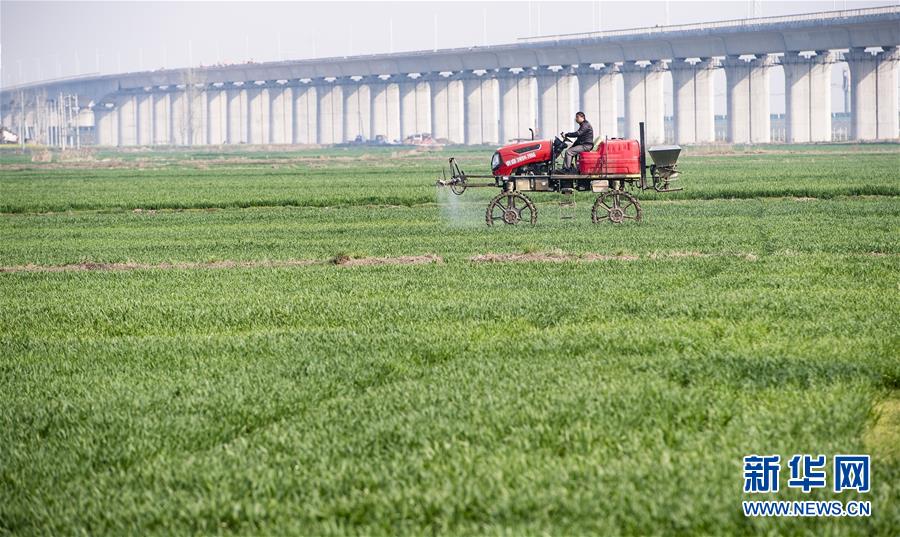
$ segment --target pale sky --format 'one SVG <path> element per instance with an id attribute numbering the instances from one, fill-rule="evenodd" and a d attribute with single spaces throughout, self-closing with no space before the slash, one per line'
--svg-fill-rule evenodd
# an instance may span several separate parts
<path id="1" fill-rule="evenodd" d="M 896 4 L 898 1 L 828 1 L 640 2 L 603 1 L 569 2 L 228 2 L 154 2 L 132 1 L 106 2 L 57 2 L 0 0 L 0 82 L 3 86 L 76 75 L 100 74 L 200 65 L 324 57 L 509 43 L 526 36 L 736 19 L 751 15 L 770 16 Z M 773 112 L 778 112 L 776 93 L 784 80 L 773 76 Z M 835 69 L 838 86 L 842 67 Z"/>

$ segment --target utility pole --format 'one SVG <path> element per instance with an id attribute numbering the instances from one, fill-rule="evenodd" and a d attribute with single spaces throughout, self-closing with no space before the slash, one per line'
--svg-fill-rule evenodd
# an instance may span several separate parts
<path id="1" fill-rule="evenodd" d="M 76 148 L 80 150 L 80 109 L 79 105 L 78 96 L 77 93 L 74 97 L 75 115 L 75 138 Z"/>
<path id="2" fill-rule="evenodd" d="M 26 134 L 25 129 L 25 115 L 24 96 L 24 92 L 20 90 L 20 110 L 19 133 L 20 145 L 22 150 L 24 151 Z"/>
<path id="3" fill-rule="evenodd" d="M 59 138 L 60 148 L 64 151 L 66 147 L 66 137 L 67 133 L 65 113 L 65 106 L 62 93 L 60 93 L 57 102 L 57 119 L 58 127 L 57 129 Z"/>

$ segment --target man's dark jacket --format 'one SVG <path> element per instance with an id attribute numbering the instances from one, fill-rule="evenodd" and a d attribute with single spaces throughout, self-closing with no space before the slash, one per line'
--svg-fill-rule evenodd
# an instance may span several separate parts
<path id="1" fill-rule="evenodd" d="M 566 133 L 566 137 L 576 137 L 576 139 L 572 146 L 573 147 L 583 145 L 593 146 L 594 137 L 593 136 L 593 130 L 591 124 L 585 119 L 580 125 L 577 131 Z"/>

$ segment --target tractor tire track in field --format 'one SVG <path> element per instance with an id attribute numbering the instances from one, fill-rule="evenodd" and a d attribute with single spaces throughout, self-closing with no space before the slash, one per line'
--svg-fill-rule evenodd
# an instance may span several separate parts
<path id="1" fill-rule="evenodd" d="M 92 271 L 107 272 L 145 270 L 183 270 L 206 269 L 263 268 L 279 268 L 332 265 L 344 267 L 363 266 L 437 264 L 445 262 L 442 257 L 434 254 L 387 257 L 350 257 L 342 254 L 327 260 L 311 259 L 249 261 L 225 260 L 206 262 L 138 263 L 134 262 L 118 263 L 88 262 L 58 265 L 43 265 L 33 264 L 0 266 L 0 273 L 29 273 L 88 272 Z M 615 255 L 596 253 L 571 254 L 559 251 L 552 252 L 508 253 L 488 253 L 471 256 L 468 261 L 476 263 L 563 262 L 633 261 L 639 261 L 643 257 L 635 254 L 619 254 Z M 758 258 L 753 254 L 715 254 L 695 252 L 648 253 L 643 259 L 671 259 L 689 257 L 734 256 L 753 261 Z"/>
<path id="2" fill-rule="evenodd" d="M 33 264 L 0 266 L 0 273 L 37 273 L 88 272 L 92 271 L 107 272 L 145 270 L 179 270 L 257 268 L 282 268 L 316 266 L 334 266 L 338 267 L 443 264 L 446 260 L 435 254 L 383 257 L 352 257 L 340 255 L 330 259 L 305 259 L 250 261 L 224 260 L 207 262 L 119 263 L 87 262 L 59 265 L 41 265 Z M 571 262 L 638 261 L 675 260 L 689 258 L 733 258 L 751 262 L 759 261 L 759 255 L 748 252 L 710 252 L 688 251 L 652 252 L 645 254 L 606 254 L 591 252 L 577 254 L 558 251 L 545 252 L 505 253 L 487 253 L 470 256 L 465 260 L 479 264 L 502 263 L 552 263 Z M 879 252 L 848 254 L 874 257 L 893 257 L 899 254 Z M 787 256 L 798 255 L 794 252 L 782 251 L 770 255 Z"/>
<path id="3" fill-rule="evenodd" d="M 379 202 L 371 199 L 354 200 L 343 203 L 327 201 L 295 199 L 251 201 L 247 202 L 195 203 L 155 203 L 138 206 L 110 206 L 72 203 L 62 206 L 42 208 L 7 205 L 0 205 L 0 215 L 5 217 L 24 216 L 46 216 L 80 214 L 113 214 L 130 213 L 148 215 L 197 211 L 208 211 L 254 209 L 318 209 L 329 210 L 359 208 L 382 209 L 413 209 L 439 206 L 428 194 L 412 198 L 397 197 Z M 665 198 L 654 196 L 641 199 L 641 203 L 653 203 L 682 204 L 700 201 L 783 200 L 799 202 L 810 202 L 823 200 L 844 199 L 863 200 L 877 198 L 900 198 L 900 190 L 893 187 L 870 186 L 827 191 L 813 192 L 803 189 L 797 189 L 748 191 L 726 190 L 714 192 L 681 192 L 676 196 Z"/>
<path id="4" fill-rule="evenodd" d="M 558 251 L 554 252 L 511 253 L 493 253 L 481 254 L 468 258 L 470 262 L 481 263 L 551 262 L 579 261 L 583 262 L 614 261 L 663 260 L 669 259 L 692 258 L 725 257 L 733 257 L 749 261 L 758 261 L 758 255 L 751 253 L 709 253 L 693 251 L 652 252 L 646 255 L 630 254 L 609 254 L 593 253 L 573 254 Z"/>
<path id="5" fill-rule="evenodd" d="M 533 253 L 510 254 L 508 253 L 489 253 L 476 255 L 469 258 L 470 261 L 481 263 L 512 262 L 554 262 L 577 261 L 606 261 L 610 260 L 627 261 L 633 261 L 641 259 L 636 255 L 609 255 L 593 253 L 588 253 L 581 255 L 577 255 L 560 252 L 555 252 L 545 253 L 535 252 Z"/>
<path id="6" fill-rule="evenodd" d="M 369 257 L 355 258 L 341 255 L 328 260 L 307 259 L 293 260 L 241 261 L 227 260 L 208 262 L 184 262 L 151 264 L 147 263 L 96 263 L 90 262 L 61 265 L 38 265 L 32 264 L 0 267 L 0 273 L 39 272 L 71 272 L 104 271 L 207 269 L 258 268 L 279 268 L 317 265 L 354 266 L 401 265 L 413 265 L 435 263 L 442 263 L 443 259 L 438 255 L 429 254 L 425 255 L 386 257 Z"/>

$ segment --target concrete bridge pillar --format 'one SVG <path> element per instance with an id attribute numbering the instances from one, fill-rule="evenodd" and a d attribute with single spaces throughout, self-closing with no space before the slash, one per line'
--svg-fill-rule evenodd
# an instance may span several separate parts
<path id="1" fill-rule="evenodd" d="M 582 68 L 577 71 L 577 75 L 579 90 L 579 109 L 585 112 L 586 118 L 590 121 L 594 128 L 595 139 L 618 137 L 618 111 L 615 80 L 619 73 L 618 67 L 612 64 L 600 69 Z"/>
<path id="2" fill-rule="evenodd" d="M 186 85 L 184 90 L 176 93 L 173 108 L 173 116 L 172 123 L 177 130 L 175 138 L 178 145 L 202 145 L 206 144 L 207 104 L 207 97 L 205 88 L 194 85 Z"/>
<path id="3" fill-rule="evenodd" d="M 170 114 L 171 105 L 170 102 L 170 92 L 157 91 L 151 94 L 152 100 L 153 125 L 152 142 L 155 145 L 171 145 Z"/>
<path id="4" fill-rule="evenodd" d="M 367 80 L 370 91 L 370 133 L 373 140 L 379 136 L 388 137 L 388 113 L 387 90 L 388 85 L 387 81 L 379 77 L 372 77 Z"/>
<path id="5" fill-rule="evenodd" d="M 431 104 L 429 84 L 420 74 L 418 78 L 403 78 L 398 85 L 400 109 L 400 115 L 401 139 L 405 139 L 409 136 L 415 134 L 429 133 L 431 129 Z"/>
<path id="6" fill-rule="evenodd" d="M 499 115 L 500 121 L 499 144 L 505 144 L 515 139 L 529 139 L 532 133 L 527 129 L 537 129 L 535 107 L 535 79 L 528 70 L 516 73 L 504 70 L 497 75 L 499 98 Z"/>
<path id="7" fill-rule="evenodd" d="M 227 91 L 222 87 L 217 87 L 213 86 L 207 89 L 207 130 L 206 135 L 207 143 L 211 145 L 220 145 L 225 143 L 227 139 L 227 120 L 228 98 Z"/>
<path id="8" fill-rule="evenodd" d="M 118 97 L 116 107 L 118 111 L 118 139 L 116 145 L 121 146 L 134 146 L 137 142 L 137 97 L 134 95 L 126 95 Z"/>
<path id="9" fill-rule="evenodd" d="M 431 86 L 428 80 L 421 76 L 416 80 L 415 95 L 415 133 L 431 133 Z"/>
<path id="10" fill-rule="evenodd" d="M 432 136 L 436 139 L 448 139 L 448 130 L 449 126 L 448 111 L 448 83 L 447 78 L 439 73 L 431 73 L 427 76 L 430 84 L 431 110 L 431 116 L 432 120 L 431 129 Z"/>
<path id="11" fill-rule="evenodd" d="M 750 132 L 751 122 L 750 118 L 751 92 L 750 72 L 752 67 L 747 60 L 740 59 L 737 55 L 724 58 L 723 65 L 726 75 L 727 113 L 727 138 L 729 143 L 750 143 Z"/>
<path id="12" fill-rule="evenodd" d="M 468 145 L 485 143 L 482 130 L 482 98 L 481 91 L 482 87 L 481 80 L 472 72 L 468 72 L 462 80 L 464 96 L 464 143 Z"/>
<path id="13" fill-rule="evenodd" d="M 371 99 L 372 137 L 383 136 L 386 140 L 391 141 L 400 139 L 400 93 L 398 84 L 393 82 L 389 79 L 378 78 L 376 82 L 371 85 Z"/>
<path id="14" fill-rule="evenodd" d="M 750 93 L 751 97 L 750 112 L 750 139 L 752 143 L 771 143 L 771 117 L 770 94 L 770 75 L 771 69 L 775 64 L 775 58 L 770 55 L 765 55 L 749 61 L 751 65 L 750 78 Z"/>
<path id="15" fill-rule="evenodd" d="M 637 64 L 627 63 L 621 67 L 624 85 L 625 127 L 624 137 L 634 139 L 639 138 L 639 122 L 643 121 L 645 126 L 646 143 L 651 144 L 665 143 L 664 116 L 664 103 L 662 75 L 666 68 L 665 61 L 655 61 L 644 67 Z"/>
<path id="16" fill-rule="evenodd" d="M 675 59 L 669 66 L 673 82 L 673 105 L 675 144 L 711 143 L 715 141 L 713 71 L 719 63 L 712 58 L 689 64 L 684 59 Z"/>
<path id="17" fill-rule="evenodd" d="M 314 144 L 318 143 L 317 139 L 318 127 L 317 121 L 318 117 L 317 108 L 318 99 L 317 94 L 317 87 L 308 83 L 299 83 L 292 88 L 293 107 L 292 105 L 293 123 L 292 131 L 294 144 Z"/>
<path id="18" fill-rule="evenodd" d="M 897 77 L 900 54 L 898 47 L 885 47 L 882 53 L 874 54 L 867 52 L 862 48 L 854 48 L 844 55 L 850 70 L 851 98 L 851 139 L 858 140 L 895 139 L 900 136 L 898 132 Z"/>
<path id="19" fill-rule="evenodd" d="M 151 145 L 153 137 L 153 98 L 151 93 L 141 93 L 136 96 L 137 125 L 136 140 L 136 145 Z"/>
<path id="20" fill-rule="evenodd" d="M 861 47 L 851 49 L 844 56 L 850 71 L 851 97 L 851 131 L 850 138 L 854 140 L 872 140 L 877 139 L 877 126 L 878 96 L 876 79 L 878 62 L 873 54 Z"/>
<path id="21" fill-rule="evenodd" d="M 784 68 L 785 80 L 786 141 L 790 143 L 831 140 L 831 69 L 833 62 L 833 55 L 825 50 L 809 58 L 787 51 L 781 61 Z"/>
<path id="22" fill-rule="evenodd" d="M 343 142 L 343 96 L 342 87 L 336 80 L 332 82 L 324 81 L 318 85 L 318 139 L 320 144 L 334 144 Z"/>
<path id="23" fill-rule="evenodd" d="M 771 139 L 770 104 L 769 91 L 769 70 L 774 63 L 771 56 L 767 55 L 763 57 L 750 60 L 743 60 L 736 56 L 726 57 L 723 63 L 726 72 L 728 128 L 728 142 L 733 143 L 768 143 Z"/>
<path id="24" fill-rule="evenodd" d="M 96 136 L 97 144 L 101 146 L 113 146 L 118 145 L 118 109 L 107 107 L 102 104 L 94 107 Z"/>
<path id="25" fill-rule="evenodd" d="M 386 105 L 385 109 L 387 114 L 388 139 L 392 141 L 396 140 L 401 141 L 401 126 L 400 121 L 401 117 L 400 110 L 400 97 L 399 84 L 395 82 L 389 82 L 386 87 L 385 93 Z"/>
<path id="26" fill-rule="evenodd" d="M 269 139 L 271 144 L 288 144 L 292 143 L 293 137 L 293 117 L 292 108 L 293 104 L 292 89 L 286 85 L 280 84 L 275 84 L 269 87 L 270 110 L 269 114 L 270 120 L 270 126 Z"/>
<path id="27" fill-rule="evenodd" d="M 898 113 L 900 113 L 900 106 L 898 106 L 898 73 L 900 73 L 900 47 L 895 46 L 891 47 L 883 47 L 884 51 L 877 56 L 877 130 L 876 135 L 878 139 L 893 140 L 900 137 L 900 125 L 898 125 Z"/>
<path id="28" fill-rule="evenodd" d="M 269 143 L 270 126 L 270 112 L 269 93 L 268 88 L 255 84 L 251 83 L 246 90 L 247 94 L 247 100 L 248 144 L 265 144 Z"/>
<path id="29" fill-rule="evenodd" d="M 564 68 L 559 70 L 554 70 L 547 68 L 538 68 L 536 74 L 538 97 L 538 127 L 540 138 L 551 138 L 561 132 L 571 132 L 575 127 L 574 117 L 577 98 L 575 91 L 575 78 L 572 73 L 571 69 Z"/>
<path id="30" fill-rule="evenodd" d="M 370 113 L 370 87 L 359 80 L 350 80 L 342 87 L 343 97 L 343 132 L 345 141 L 354 141 L 358 135 L 365 140 L 370 139 L 371 118 Z"/>
<path id="31" fill-rule="evenodd" d="M 465 114 L 465 144 L 486 144 L 498 142 L 498 100 L 496 84 L 496 80 L 493 73 L 486 73 L 480 76 L 472 72 L 462 79 L 463 83 Z"/>
<path id="32" fill-rule="evenodd" d="M 318 86 L 319 140 L 319 144 L 338 144 L 344 141 L 344 91 L 336 79 L 332 82 L 324 81 Z"/>
<path id="33" fill-rule="evenodd" d="M 462 82 L 458 79 L 459 75 L 443 76 L 437 72 L 429 76 L 431 93 L 432 135 L 435 139 L 447 140 L 453 143 L 464 143 L 464 108 Z"/>
<path id="34" fill-rule="evenodd" d="M 247 134 L 248 130 L 247 119 L 247 114 L 248 108 L 245 89 L 242 85 L 230 84 L 226 92 L 227 96 L 227 137 L 226 139 L 228 144 L 240 144 L 247 143 Z"/>
<path id="35" fill-rule="evenodd" d="M 183 87 L 176 87 L 170 95 L 170 116 L 169 114 L 170 138 L 171 144 L 180 146 L 187 145 L 189 137 L 189 123 L 188 100 L 186 92 Z"/>
<path id="36" fill-rule="evenodd" d="M 417 110 L 416 81 L 405 75 L 401 75 L 397 85 L 398 91 L 400 134 L 400 141 L 404 140 L 415 132 L 417 121 Z"/>

